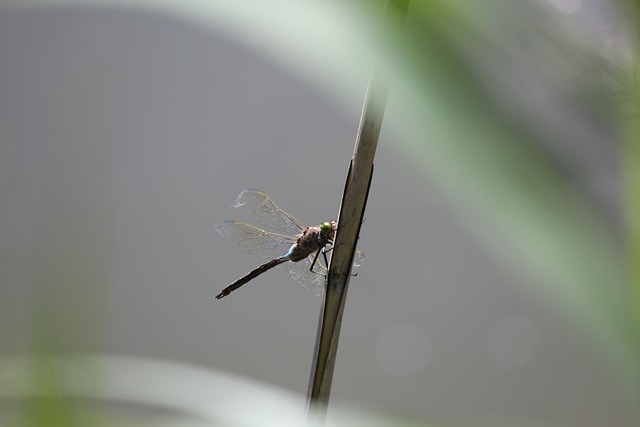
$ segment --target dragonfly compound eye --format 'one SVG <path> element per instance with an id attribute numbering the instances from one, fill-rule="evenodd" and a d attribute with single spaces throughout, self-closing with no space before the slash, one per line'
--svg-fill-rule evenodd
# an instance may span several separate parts
<path id="1" fill-rule="evenodd" d="M 324 222 L 320 224 L 320 229 L 322 233 L 326 235 L 330 234 L 333 230 L 333 228 L 330 222 Z"/>

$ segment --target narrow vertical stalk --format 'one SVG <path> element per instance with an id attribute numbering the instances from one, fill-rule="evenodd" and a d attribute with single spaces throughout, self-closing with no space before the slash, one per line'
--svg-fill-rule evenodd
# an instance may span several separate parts
<path id="1" fill-rule="evenodd" d="M 355 145 L 346 180 L 339 216 L 339 225 L 332 253 L 328 276 L 327 288 L 320 317 L 308 394 L 309 412 L 310 420 L 320 421 L 324 419 L 330 394 L 342 317 L 346 299 L 352 264 L 373 173 L 373 163 L 389 90 L 389 77 L 384 62 L 390 58 L 383 57 L 381 63 L 376 65 L 370 75 Z M 385 22 L 391 35 L 396 38 L 403 27 L 409 0 L 387 0 L 385 7 Z M 396 40 L 390 40 L 389 47 Z M 384 57 L 389 51 L 382 51 Z"/>

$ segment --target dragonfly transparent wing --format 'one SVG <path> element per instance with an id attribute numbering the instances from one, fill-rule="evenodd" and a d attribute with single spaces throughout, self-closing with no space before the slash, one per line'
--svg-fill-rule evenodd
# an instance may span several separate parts
<path id="1" fill-rule="evenodd" d="M 234 245 L 241 251 L 249 254 L 261 256 L 272 259 L 279 257 L 287 253 L 292 245 L 296 242 L 297 237 L 268 232 L 240 221 L 224 221 L 216 226 L 216 231 L 226 240 Z"/>
<path id="2" fill-rule="evenodd" d="M 318 260 L 314 266 L 314 271 L 311 271 L 311 265 L 316 254 L 314 254 L 298 262 L 289 262 L 286 266 L 290 274 L 294 280 L 303 287 L 309 290 L 319 296 L 323 295 L 325 291 L 325 285 L 327 269 Z"/>
<path id="3" fill-rule="evenodd" d="M 266 194 L 259 190 L 252 189 L 248 189 L 241 192 L 233 206 L 234 207 L 247 206 L 251 214 L 261 225 L 275 229 L 288 234 L 299 235 L 305 228 L 303 224 L 293 216 L 279 208 Z"/>
<path id="4" fill-rule="evenodd" d="M 353 267 L 357 267 L 361 266 L 365 259 L 364 253 L 358 250 L 356 250 L 354 256 L 353 263 Z"/>
<path id="5" fill-rule="evenodd" d="M 287 264 L 287 268 L 294 281 L 319 296 L 323 295 L 325 291 L 326 276 L 328 272 L 323 260 L 322 254 L 319 255 L 312 272 L 311 267 L 315 254 L 312 255 L 298 262 L 291 262 Z M 353 266 L 358 267 L 364 262 L 365 256 L 360 250 L 355 250 Z"/>

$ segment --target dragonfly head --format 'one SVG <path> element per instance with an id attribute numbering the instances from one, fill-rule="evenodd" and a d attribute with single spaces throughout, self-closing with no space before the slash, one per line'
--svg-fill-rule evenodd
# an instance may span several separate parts
<path id="1" fill-rule="evenodd" d="M 319 227 L 322 234 L 326 235 L 330 235 L 333 233 L 334 229 L 334 227 L 332 223 L 330 222 L 322 222 Z"/>

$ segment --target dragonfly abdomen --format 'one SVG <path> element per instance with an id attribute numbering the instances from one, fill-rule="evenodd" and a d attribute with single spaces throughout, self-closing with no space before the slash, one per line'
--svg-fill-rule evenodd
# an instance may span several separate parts
<path id="1" fill-rule="evenodd" d="M 228 295 L 232 292 L 258 276 L 271 269 L 285 262 L 289 261 L 289 259 L 285 254 L 285 256 L 274 259 L 266 263 L 261 265 L 244 276 L 238 279 L 234 282 L 222 290 L 215 298 L 220 299 Z"/>

